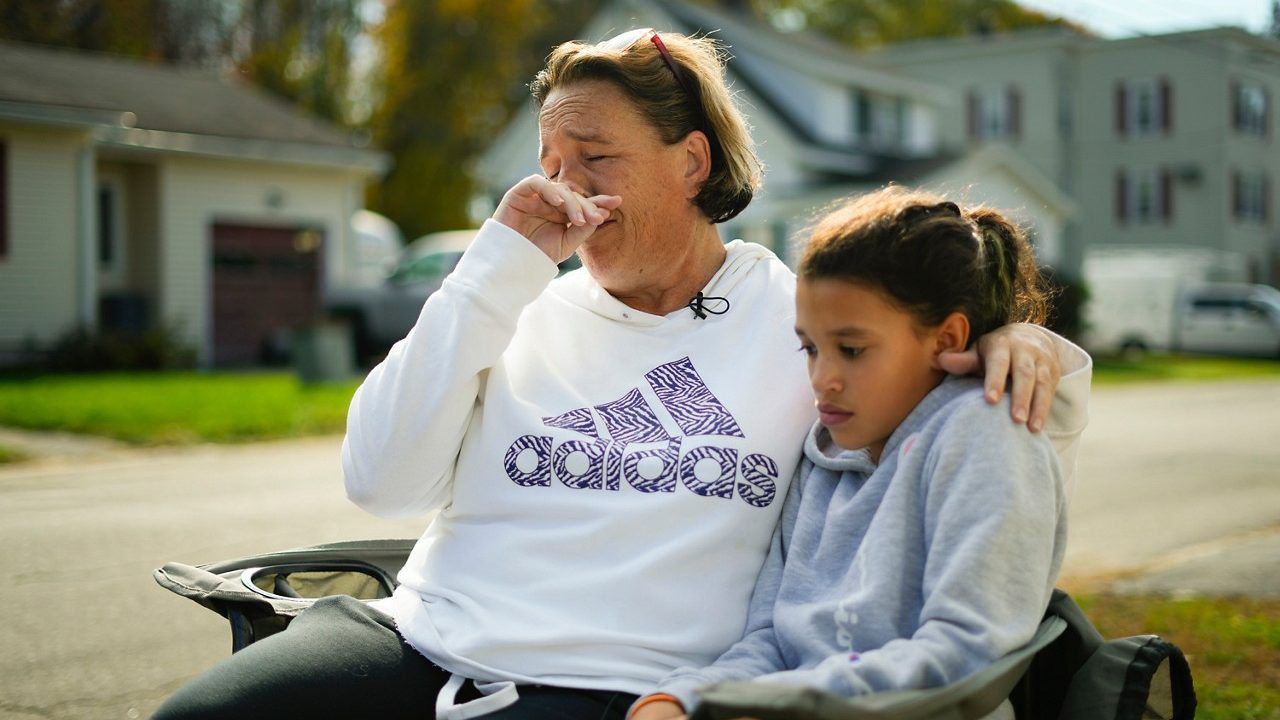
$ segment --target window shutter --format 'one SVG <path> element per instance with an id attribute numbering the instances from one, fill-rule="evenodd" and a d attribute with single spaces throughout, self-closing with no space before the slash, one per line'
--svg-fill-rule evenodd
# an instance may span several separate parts
<path id="1" fill-rule="evenodd" d="M 1117 135 L 1124 137 L 1126 134 L 1127 122 L 1127 96 L 1125 84 L 1121 81 L 1118 81 L 1115 86 L 1114 100 L 1115 102 L 1115 128 Z"/>
<path id="2" fill-rule="evenodd" d="M 1271 96 L 1269 87 L 1263 85 L 1263 136 L 1269 139 L 1271 135 L 1271 119 L 1272 115 L 1271 108 Z"/>
<path id="3" fill-rule="evenodd" d="M 9 201 L 7 193 L 8 166 L 7 161 L 7 144 L 0 139 L 0 259 L 7 258 L 9 250 L 8 229 L 8 207 Z"/>
<path id="4" fill-rule="evenodd" d="M 1229 111 L 1231 122 L 1231 128 L 1236 130 L 1240 129 L 1242 120 L 1241 113 L 1241 88 L 1239 82 L 1232 80 L 1229 86 Z"/>
<path id="5" fill-rule="evenodd" d="M 1121 169 L 1116 172 L 1114 185 L 1115 197 L 1115 203 L 1114 203 L 1117 221 L 1121 224 L 1125 224 L 1128 220 L 1127 193 L 1127 179 L 1125 170 Z"/>
<path id="6" fill-rule="evenodd" d="M 1167 77 L 1161 77 L 1159 83 L 1159 100 L 1161 116 L 1161 128 L 1164 134 L 1168 134 L 1172 132 L 1173 128 L 1173 88 L 1171 83 Z"/>
<path id="7" fill-rule="evenodd" d="M 1232 214 L 1233 218 L 1240 218 L 1242 214 L 1241 198 L 1241 185 L 1242 179 L 1239 171 L 1233 171 L 1231 178 L 1231 191 L 1230 189 Z"/>
<path id="8" fill-rule="evenodd" d="M 1160 208 L 1162 219 L 1166 222 L 1171 221 L 1173 216 L 1173 204 L 1174 200 L 1173 191 L 1173 173 L 1168 169 L 1162 169 L 1160 179 Z"/>
<path id="9" fill-rule="evenodd" d="M 1271 183 L 1269 174 L 1264 174 L 1261 181 L 1262 188 L 1261 220 L 1265 223 L 1270 222 L 1272 201 L 1271 194 Z"/>
<path id="10" fill-rule="evenodd" d="M 966 99 L 966 129 L 967 137 L 971 140 L 978 140 L 979 107 L 979 99 L 975 91 L 969 89 Z"/>
<path id="11" fill-rule="evenodd" d="M 1022 99 L 1021 94 L 1016 86 L 1010 86 L 1007 91 L 1008 107 L 1008 123 L 1009 137 L 1014 140 L 1021 139 L 1022 113 Z"/>

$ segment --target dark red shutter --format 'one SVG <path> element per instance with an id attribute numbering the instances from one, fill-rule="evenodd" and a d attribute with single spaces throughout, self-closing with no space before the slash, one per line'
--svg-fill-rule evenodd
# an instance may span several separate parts
<path id="1" fill-rule="evenodd" d="M 1116 172 L 1114 185 L 1115 195 L 1115 209 L 1117 221 L 1121 224 L 1125 224 L 1128 219 L 1127 196 L 1127 180 L 1125 170 L 1121 169 Z"/>
<path id="2" fill-rule="evenodd" d="M 1115 86 L 1115 129 L 1117 134 L 1122 137 L 1126 136 L 1127 120 L 1127 96 L 1125 84 L 1121 81 L 1118 81 Z"/>
<path id="3" fill-rule="evenodd" d="M 1237 81 L 1232 81 L 1229 86 L 1229 116 L 1231 120 L 1231 127 L 1234 131 L 1240 129 L 1242 117 L 1241 118 L 1240 85 Z"/>
<path id="4" fill-rule="evenodd" d="M 1231 196 L 1232 218 L 1240 218 L 1242 214 L 1241 197 L 1241 175 L 1239 171 L 1233 171 L 1231 178 Z"/>
<path id="5" fill-rule="evenodd" d="M 1166 134 L 1172 132 L 1174 120 L 1173 117 L 1173 88 L 1171 83 L 1168 78 L 1162 77 L 1159 82 L 1159 100 L 1161 112 L 1161 129 Z"/>
<path id="6" fill-rule="evenodd" d="M 0 140 L 0 259 L 7 257 L 9 252 L 8 229 L 8 208 L 7 183 L 8 172 L 7 157 L 7 144 Z"/>
<path id="7" fill-rule="evenodd" d="M 1265 86 L 1263 88 L 1263 136 L 1270 139 L 1271 131 L 1271 119 L 1272 115 L 1271 108 L 1271 97 L 1269 88 Z"/>
<path id="8" fill-rule="evenodd" d="M 979 100 L 976 93 L 971 90 L 967 92 L 966 103 L 966 130 L 967 136 L 970 140 L 974 140 L 978 139 L 979 106 Z"/>
<path id="9" fill-rule="evenodd" d="M 1160 197 L 1162 218 L 1167 222 L 1171 221 L 1173 216 L 1173 175 L 1171 171 L 1167 169 L 1162 169 L 1160 179 Z"/>
<path id="10" fill-rule="evenodd" d="M 1008 107 L 1008 126 L 1010 139 L 1017 140 L 1021 138 L 1022 115 L 1022 99 L 1020 91 L 1014 86 L 1010 86 L 1007 91 Z"/>
<path id="11" fill-rule="evenodd" d="M 1271 209 L 1271 182 L 1269 174 L 1264 174 L 1262 181 L 1262 196 L 1261 219 L 1265 224 L 1270 221 Z"/>

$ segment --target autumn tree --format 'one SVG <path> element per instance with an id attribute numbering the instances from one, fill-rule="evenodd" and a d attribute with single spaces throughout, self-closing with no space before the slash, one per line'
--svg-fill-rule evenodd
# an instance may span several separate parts
<path id="1" fill-rule="evenodd" d="M 554 43 L 573 36 L 597 7 L 597 2 L 557 2 L 553 0 L 440 0 L 436 2 L 389 1 L 384 22 L 373 32 L 381 55 L 374 80 L 380 94 L 370 126 L 375 144 L 395 156 L 395 166 L 382 183 L 370 190 L 369 206 L 393 218 L 408 238 L 432 231 L 470 226 L 468 204 L 475 190 L 468 164 L 485 150 L 507 123 L 514 109 L 528 105 L 528 95 L 524 88 Z"/>

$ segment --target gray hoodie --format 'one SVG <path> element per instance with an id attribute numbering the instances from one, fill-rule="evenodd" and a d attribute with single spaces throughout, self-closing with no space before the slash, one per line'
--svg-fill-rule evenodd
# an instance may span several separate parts
<path id="1" fill-rule="evenodd" d="M 1029 641 L 1040 622 L 1061 564 L 1066 542 L 1066 504 L 1059 462 L 1048 439 L 1010 421 L 1007 399 L 995 407 L 984 402 L 980 380 L 949 377 L 922 400 L 890 437 L 877 467 L 865 450 L 847 451 L 833 446 L 824 427 L 816 424 L 805 442 L 805 459 L 792 483 L 770 553 L 758 579 L 743 638 L 709 667 L 677 669 L 656 688 L 679 698 L 690 713 L 698 702 L 697 688 L 719 681 L 750 679 L 816 687 L 847 697 L 887 690 L 940 686 L 967 676 Z"/>

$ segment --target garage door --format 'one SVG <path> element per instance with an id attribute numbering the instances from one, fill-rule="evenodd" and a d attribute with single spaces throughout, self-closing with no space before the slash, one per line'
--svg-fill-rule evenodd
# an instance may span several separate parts
<path id="1" fill-rule="evenodd" d="M 217 366 L 250 366 L 283 359 L 288 350 L 292 332 L 316 318 L 320 311 L 319 251 L 323 238 L 318 232 L 304 228 L 287 229 L 224 224 L 214 224 L 213 229 L 213 301 L 214 361 Z"/>

